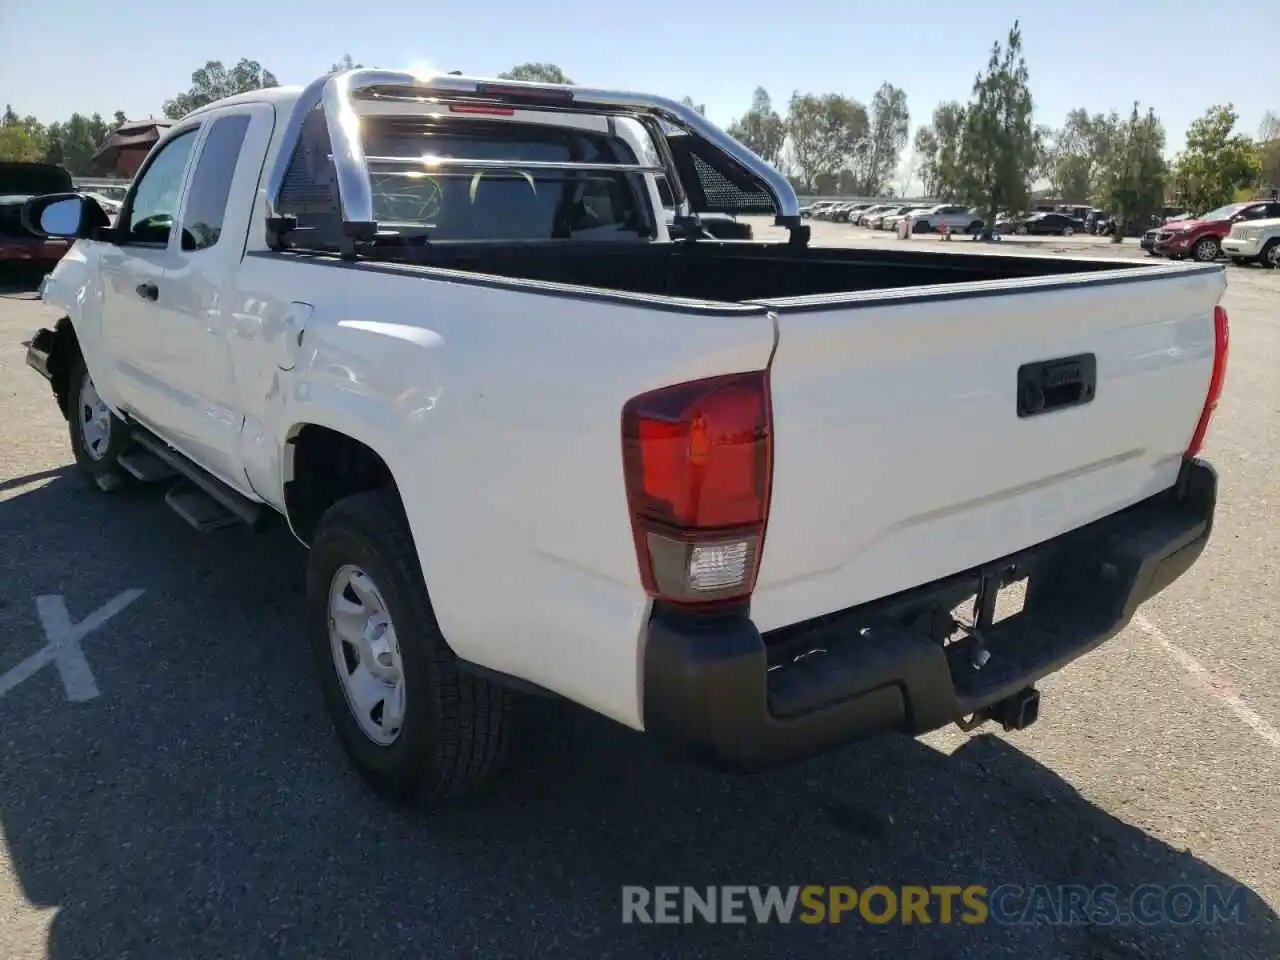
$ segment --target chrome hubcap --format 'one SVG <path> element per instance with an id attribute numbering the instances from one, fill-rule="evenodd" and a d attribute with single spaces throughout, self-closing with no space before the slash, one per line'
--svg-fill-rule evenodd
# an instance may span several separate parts
<path id="1" fill-rule="evenodd" d="M 1203 261 L 1214 259 L 1215 251 L 1215 247 L 1212 241 L 1203 241 L 1196 247 L 1197 258 Z"/>
<path id="2" fill-rule="evenodd" d="M 331 580 L 328 602 L 328 620 L 332 657 L 347 704 L 363 733 L 375 744 L 385 746 L 395 742 L 401 731 L 405 710 L 405 685 L 398 642 L 390 614 L 375 582 L 359 567 L 344 564 Z"/>
<path id="3" fill-rule="evenodd" d="M 1280 244 L 1275 244 L 1267 251 L 1266 258 L 1267 262 L 1273 265 L 1280 265 Z"/>
<path id="4" fill-rule="evenodd" d="M 82 446 L 86 454 L 93 460 L 98 461 L 106 454 L 110 440 L 110 411 L 97 392 L 91 377 L 86 373 L 79 389 L 79 414 L 82 438 Z"/>

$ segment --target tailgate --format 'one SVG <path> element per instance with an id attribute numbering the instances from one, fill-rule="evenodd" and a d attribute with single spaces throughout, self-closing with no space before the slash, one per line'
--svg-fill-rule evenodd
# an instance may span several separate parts
<path id="1" fill-rule="evenodd" d="M 1174 266 L 1018 281 L 977 283 L 849 296 L 837 303 L 817 298 L 773 302 L 780 334 L 771 377 L 775 436 L 774 482 L 764 554 L 751 609 L 761 631 L 820 616 L 947 576 L 1049 539 L 1122 509 L 1173 484 L 1202 409 L 1214 360 L 1213 309 L 1226 287 L 1223 269 Z M 1019 377 L 1071 402 L 1073 377 L 1087 376 L 1092 362 L 1096 384 L 1090 400 L 1027 416 L 1019 413 Z M 1030 365 L 1067 358 L 1078 362 L 1038 372 Z"/>

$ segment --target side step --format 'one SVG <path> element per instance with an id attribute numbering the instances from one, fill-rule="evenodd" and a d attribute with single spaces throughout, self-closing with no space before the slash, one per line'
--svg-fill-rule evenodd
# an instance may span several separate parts
<path id="1" fill-rule="evenodd" d="M 197 529 L 210 530 L 238 521 L 248 524 L 256 533 L 266 528 L 272 512 L 262 504 L 251 501 L 141 427 L 135 427 L 130 436 L 145 452 L 145 456 L 153 459 L 185 479 L 166 495 L 165 502 Z M 154 471 L 156 467 L 140 466 L 141 472 Z M 134 473 L 132 466 L 122 463 L 127 472 Z"/>
<path id="2" fill-rule="evenodd" d="M 183 480 L 174 485 L 165 495 L 165 503 L 194 528 L 202 532 L 206 532 L 241 523 L 240 519 L 206 494 L 193 484 Z"/>
<path id="3" fill-rule="evenodd" d="M 117 464 L 128 473 L 140 481 L 146 483 L 154 483 L 177 476 L 176 471 L 165 462 L 142 447 L 134 447 L 121 454 L 117 459 Z"/>

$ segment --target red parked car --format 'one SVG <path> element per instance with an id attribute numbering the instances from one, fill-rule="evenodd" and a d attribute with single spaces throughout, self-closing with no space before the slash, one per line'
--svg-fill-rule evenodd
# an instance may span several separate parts
<path id="1" fill-rule="evenodd" d="M 23 206 L 31 197 L 54 193 L 72 192 L 74 188 L 72 179 L 65 169 L 55 164 L 5 161 L 0 163 L 0 268 L 24 267 L 45 270 L 51 269 L 69 248 L 70 242 L 64 239 L 44 238 L 33 235 L 22 223 L 21 214 Z"/>
<path id="2" fill-rule="evenodd" d="M 1221 255 L 1221 242 L 1228 234 L 1235 223 L 1246 220 L 1280 217 L 1280 203 L 1273 200 L 1235 203 L 1214 210 L 1197 219 L 1171 222 L 1150 230 L 1144 235 L 1141 245 L 1151 253 L 1175 259 L 1190 257 L 1203 262 L 1215 260 Z"/>

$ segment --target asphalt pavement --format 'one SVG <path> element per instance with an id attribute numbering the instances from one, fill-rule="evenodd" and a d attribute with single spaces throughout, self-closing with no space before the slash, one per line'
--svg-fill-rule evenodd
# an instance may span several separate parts
<path id="1" fill-rule="evenodd" d="M 1023 733 L 942 731 L 919 740 L 888 736 L 788 769 L 744 778 L 707 772 L 671 759 L 644 737 L 561 701 L 527 701 L 509 771 L 485 794 L 433 815 L 391 809 L 373 798 L 348 767 L 329 731 L 300 628 L 304 551 L 281 529 L 257 536 L 236 528 L 201 536 L 165 507 L 155 489 L 105 497 L 73 475 L 66 430 L 45 383 L 25 367 L 19 342 L 54 315 L 25 292 L 0 293 L 0 956 L 8 960 L 137 957 L 439 958 L 870 957 L 1019 958 L 1272 958 L 1280 956 L 1280 523 L 1280 272 L 1230 269 L 1231 368 L 1207 452 L 1222 472 L 1218 525 L 1202 560 L 1113 641 L 1044 683 L 1041 722 Z M 871 923 L 852 915 L 839 925 L 623 925 L 623 885 L 713 885 L 1114 885 L 1122 899 L 1147 885 L 1239 891 L 1242 914 L 1218 923 L 1013 924 Z"/>

